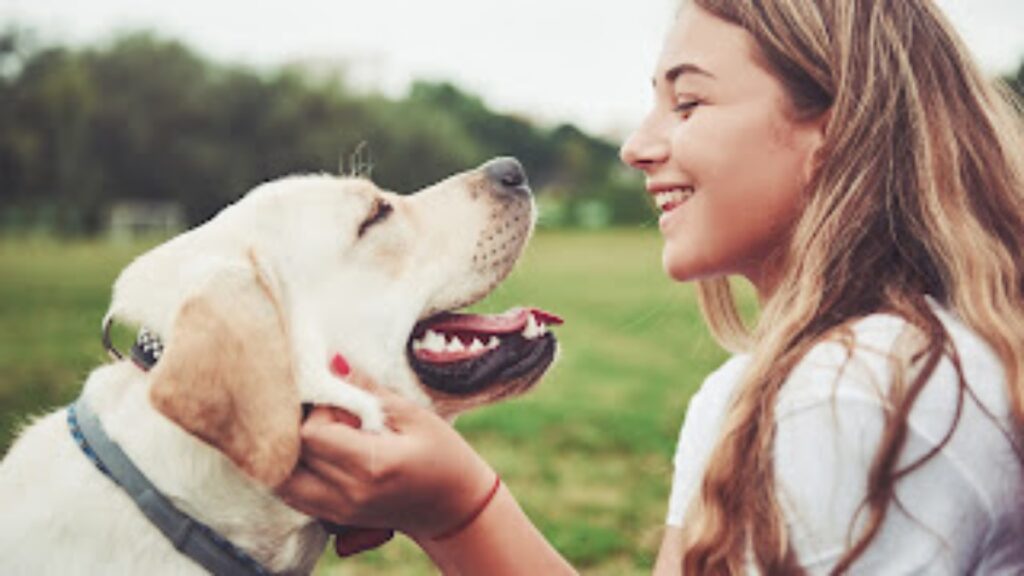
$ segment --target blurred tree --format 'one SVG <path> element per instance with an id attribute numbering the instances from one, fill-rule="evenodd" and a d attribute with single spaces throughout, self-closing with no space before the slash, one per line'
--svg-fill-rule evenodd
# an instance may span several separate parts
<path id="1" fill-rule="evenodd" d="M 349 90 L 342 72 L 327 75 L 295 65 L 264 71 L 209 62 L 181 43 L 144 33 L 125 34 L 102 45 L 83 49 L 38 46 L 29 33 L 11 30 L 0 34 L 0 226 L 21 220 L 65 233 L 95 233 L 101 229 L 108 206 L 123 199 L 176 200 L 183 205 L 189 225 L 199 223 L 261 181 L 292 172 L 337 171 L 345 158 L 358 148 L 367 150 L 376 183 L 399 192 L 411 192 L 497 155 L 515 155 L 525 164 L 535 189 L 569 208 L 587 203 L 588 214 L 607 213 L 613 223 L 636 222 L 650 217 L 644 203 L 638 200 L 639 178 L 620 169 L 615 146 L 568 125 L 547 129 L 522 118 L 492 112 L 481 99 L 449 83 L 414 82 L 405 98 L 394 100 Z"/>
<path id="2" fill-rule="evenodd" d="M 201 59 L 180 43 L 155 39 L 147 34 L 134 34 L 117 39 L 110 46 L 85 53 L 85 64 L 96 85 L 100 103 L 92 121 L 92 148 L 97 164 L 102 167 L 107 198 L 178 199 L 185 203 L 187 215 L 194 221 L 214 204 L 223 204 L 223 176 L 218 162 L 219 148 L 205 145 L 217 141 L 217 134 L 210 130 L 218 102 L 211 71 Z M 224 165 L 225 172 L 230 172 L 230 165 Z"/>
<path id="3" fill-rule="evenodd" d="M 466 93 L 449 83 L 434 83 L 418 82 L 413 84 L 408 98 L 408 102 L 448 115 L 462 125 L 468 137 L 477 143 L 476 161 L 496 156 L 515 156 L 521 161 L 535 180 L 546 181 L 551 179 L 554 165 L 553 154 L 555 147 L 549 137 L 544 131 L 525 120 L 514 116 L 497 114 L 488 109 L 480 98 Z"/>
<path id="4" fill-rule="evenodd" d="M 92 167 L 88 153 L 89 121 L 95 109 L 96 100 L 95 87 L 81 65 L 79 55 L 60 48 L 48 48 L 35 54 L 21 65 L 16 80 L 5 85 L 3 93 L 2 138 L 0 145 L 0 163 L 5 169 L 0 176 L 5 200 L 13 205 L 31 205 L 41 217 L 44 228 L 76 232 L 87 225 L 89 205 L 95 203 L 98 173 Z"/>
<path id="5" fill-rule="evenodd" d="M 35 155 L 32 150 L 35 144 L 30 134 L 26 134 L 18 115 L 19 89 L 19 80 L 27 58 L 26 53 L 29 49 L 31 42 L 26 33 L 18 28 L 8 28 L 0 33 L 0 104 L 0 155 L 0 206 L 13 206 L 26 187 L 27 165 Z"/>

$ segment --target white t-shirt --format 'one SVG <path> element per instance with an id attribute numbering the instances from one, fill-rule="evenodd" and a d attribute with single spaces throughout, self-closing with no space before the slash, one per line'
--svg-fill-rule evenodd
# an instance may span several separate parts
<path id="1" fill-rule="evenodd" d="M 854 566 L 855 574 L 1024 574 L 1024 471 L 1010 441 L 1010 414 L 1003 367 L 988 345 L 953 315 L 935 306 L 935 310 L 958 350 L 964 376 L 977 400 L 966 394 L 956 431 L 936 456 L 896 483 L 896 495 L 903 508 L 891 502 L 880 532 Z M 868 472 L 883 430 L 882 399 L 890 384 L 891 370 L 887 354 L 907 323 L 892 315 L 875 314 L 855 323 L 853 355 L 839 342 L 824 342 L 812 348 L 787 379 L 776 406 L 775 466 L 779 499 L 799 561 L 812 574 L 826 574 L 846 550 L 851 523 L 864 499 Z M 738 354 L 709 376 L 691 400 L 675 454 L 675 471 L 667 523 L 682 527 L 684 512 L 699 487 L 735 388 L 750 358 Z M 952 361 L 944 357 L 913 406 L 909 420 L 909 431 L 898 468 L 912 462 L 942 441 L 954 420 L 959 382 Z M 858 517 L 860 527 L 867 514 Z"/>

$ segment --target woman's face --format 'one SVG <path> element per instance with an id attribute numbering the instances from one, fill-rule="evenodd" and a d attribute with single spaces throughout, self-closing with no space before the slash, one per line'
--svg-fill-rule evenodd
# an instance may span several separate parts
<path id="1" fill-rule="evenodd" d="M 813 167 L 812 159 L 822 137 L 824 119 L 799 122 L 790 119 L 788 99 L 780 82 L 755 60 L 756 47 L 753 38 L 744 30 L 689 4 L 679 15 L 664 44 L 654 75 L 655 104 L 653 108 L 620 151 L 623 161 L 645 173 L 647 190 L 654 198 L 661 213 L 659 224 L 664 237 L 663 266 L 670 276 L 681 281 L 731 274 L 745 275 L 763 296 L 769 293 L 782 263 L 771 257 L 785 243 L 802 205 L 802 191 Z"/>

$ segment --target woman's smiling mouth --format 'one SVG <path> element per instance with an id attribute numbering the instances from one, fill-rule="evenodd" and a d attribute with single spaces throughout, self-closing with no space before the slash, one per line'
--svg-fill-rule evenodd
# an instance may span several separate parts
<path id="1" fill-rule="evenodd" d="M 653 194 L 655 202 L 659 210 L 665 213 L 670 212 L 684 203 L 695 194 L 695 190 L 691 187 L 680 187 L 676 188 L 656 191 Z"/>

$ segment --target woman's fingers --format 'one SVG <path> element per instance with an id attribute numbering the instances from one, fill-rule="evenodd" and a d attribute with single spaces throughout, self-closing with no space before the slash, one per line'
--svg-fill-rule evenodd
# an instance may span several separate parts
<path id="1" fill-rule="evenodd" d="M 301 429 L 303 457 L 312 456 L 327 460 L 339 467 L 350 469 L 365 469 L 374 463 L 374 458 L 377 446 L 386 433 L 369 433 L 334 420 L 327 410 L 318 409 L 313 411 Z"/>
<path id="2" fill-rule="evenodd" d="M 335 358 L 331 369 L 352 384 L 376 396 L 386 416 L 387 428 L 377 434 L 361 430 L 353 417 L 340 408 L 314 407 L 301 428 L 302 449 L 301 466 L 281 491 L 286 502 L 309 515 L 343 524 L 373 527 L 388 526 L 410 533 L 422 532 L 440 523 L 447 525 L 465 516 L 467 493 L 478 491 L 480 460 L 448 423 L 431 411 L 361 375 L 360 371 Z M 339 543 L 339 554 L 374 544 L 374 537 L 364 534 Z"/>
<path id="3" fill-rule="evenodd" d="M 312 517 L 333 520 L 346 517 L 349 507 L 348 503 L 334 486 L 310 470 L 300 465 L 292 474 L 287 481 L 276 489 L 276 494 L 289 506 Z"/>
<path id="4" fill-rule="evenodd" d="M 318 474 L 300 466 L 286 483 L 278 489 L 278 495 L 291 507 L 310 516 L 326 521 L 328 531 L 335 535 L 335 550 L 338 555 L 344 557 L 350 556 L 379 547 L 393 538 L 395 532 L 390 529 L 351 527 L 331 524 L 332 520 L 338 520 L 347 516 L 350 508 L 337 492 L 337 488 L 324 480 Z M 325 518 L 325 512 L 329 517 Z"/>
<path id="5" fill-rule="evenodd" d="M 350 501 L 357 494 L 360 486 L 373 482 L 368 472 L 340 466 L 334 460 L 326 460 L 311 453 L 304 453 L 302 460 L 302 465 L 314 474 L 318 476 L 335 490 L 342 491 Z"/>

